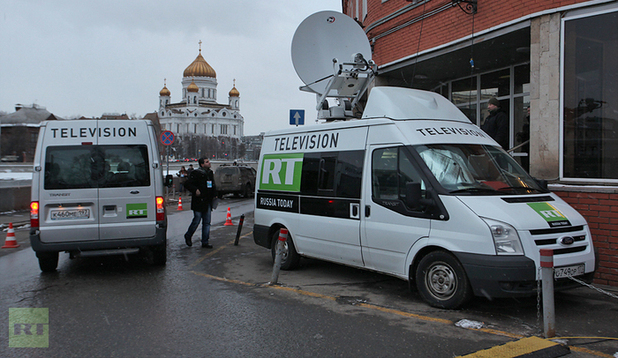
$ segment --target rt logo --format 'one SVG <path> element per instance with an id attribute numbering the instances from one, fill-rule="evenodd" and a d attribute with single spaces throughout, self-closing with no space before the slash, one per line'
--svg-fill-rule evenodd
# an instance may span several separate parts
<path id="1" fill-rule="evenodd" d="M 49 347 L 49 317 L 48 308 L 9 308 L 9 347 L 22 348 L 45 348 Z"/>

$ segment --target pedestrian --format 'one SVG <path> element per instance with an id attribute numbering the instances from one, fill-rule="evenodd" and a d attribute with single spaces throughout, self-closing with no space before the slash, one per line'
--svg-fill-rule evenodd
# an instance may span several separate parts
<path id="1" fill-rule="evenodd" d="M 183 165 L 177 174 L 178 178 L 179 176 L 179 182 L 180 184 L 179 193 L 180 191 L 183 195 L 185 193 L 185 189 L 184 185 L 186 181 L 188 178 L 189 173 L 188 172 Z"/>
<path id="2" fill-rule="evenodd" d="M 192 164 L 190 164 L 188 169 L 187 170 L 189 176 L 194 169 Z"/>
<path id="3" fill-rule="evenodd" d="M 486 118 L 481 128 L 485 132 L 497 142 L 500 144 L 503 149 L 508 150 L 509 144 L 509 120 L 506 114 L 501 110 L 499 101 L 494 97 L 489 100 L 488 105 L 489 114 Z"/>
<path id="4" fill-rule="evenodd" d="M 191 208 L 194 214 L 193 220 L 184 236 L 187 245 L 192 247 L 192 237 L 198 226 L 202 221 L 202 231 L 201 244 L 202 248 L 212 248 L 213 246 L 209 243 L 209 239 L 211 219 L 212 203 L 216 196 L 216 188 L 214 178 L 214 174 L 210 168 L 212 163 L 206 158 L 201 158 L 198 160 L 199 168 L 191 172 L 185 184 L 185 188 L 192 193 Z"/>

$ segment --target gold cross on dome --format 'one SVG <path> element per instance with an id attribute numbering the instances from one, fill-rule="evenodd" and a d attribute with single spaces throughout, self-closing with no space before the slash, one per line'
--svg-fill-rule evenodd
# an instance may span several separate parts
<path id="1" fill-rule="evenodd" d="M 200 39 L 198 43 L 199 45 L 199 50 L 201 53 L 201 46 L 202 42 Z"/>

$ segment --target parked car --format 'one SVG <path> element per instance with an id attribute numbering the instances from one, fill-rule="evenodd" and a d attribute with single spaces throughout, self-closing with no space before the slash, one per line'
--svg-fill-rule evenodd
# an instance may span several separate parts
<path id="1" fill-rule="evenodd" d="M 1 158 L 0 161 L 5 162 L 17 162 L 19 158 L 17 155 L 6 155 Z"/>
<path id="2" fill-rule="evenodd" d="M 256 173 L 255 169 L 249 166 L 241 165 L 233 165 L 225 164 L 218 167 L 215 172 L 215 182 L 219 197 L 232 192 L 236 196 L 242 196 L 246 198 L 252 197 L 254 193 Z"/>

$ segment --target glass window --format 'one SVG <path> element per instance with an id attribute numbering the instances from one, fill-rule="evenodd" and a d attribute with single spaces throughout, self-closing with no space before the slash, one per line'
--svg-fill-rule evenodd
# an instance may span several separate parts
<path id="1" fill-rule="evenodd" d="M 326 155 L 321 158 L 319 164 L 318 189 L 318 191 L 333 191 L 334 187 L 336 171 L 336 162 L 337 160 L 336 155 Z"/>
<path id="2" fill-rule="evenodd" d="M 420 184 L 421 198 L 426 198 L 426 187 L 418 169 L 412 162 L 405 147 L 392 147 L 375 150 L 372 155 L 372 198 L 374 202 L 404 214 L 408 211 L 425 211 L 424 207 L 418 203 L 413 207 L 407 206 L 406 198 L 409 188 L 409 184 Z"/>
<path id="3" fill-rule="evenodd" d="M 319 153 L 306 153 L 303 158 L 301 186 L 301 193 L 309 195 L 325 194 L 348 198 L 360 198 L 363 160 L 364 156 L 364 151 L 351 151 Z"/>
<path id="4" fill-rule="evenodd" d="M 335 183 L 338 197 L 355 198 L 360 198 L 361 194 L 361 185 L 364 151 L 348 151 L 344 152 L 340 152 L 337 159 Z"/>
<path id="5" fill-rule="evenodd" d="M 529 171 L 529 155 L 530 123 L 530 115 L 529 110 L 530 104 L 530 100 L 529 96 L 522 96 L 514 98 L 514 123 L 515 139 L 514 146 L 519 146 L 519 148 L 514 150 L 512 154 L 526 171 Z"/>
<path id="6" fill-rule="evenodd" d="M 481 76 L 481 100 L 488 100 L 493 97 L 509 96 L 510 90 L 510 71 L 508 68 L 502 70 L 489 73 L 485 74 Z"/>
<path id="7" fill-rule="evenodd" d="M 468 118 L 472 123 L 478 124 L 477 121 L 476 109 L 477 107 L 476 103 L 470 103 L 466 104 L 460 105 L 458 107 Z"/>
<path id="8" fill-rule="evenodd" d="M 97 184 L 92 175 L 93 167 L 91 164 L 92 150 L 92 146 L 58 146 L 56 147 L 48 147 L 46 154 L 44 178 L 44 186 L 46 190 L 63 189 L 97 188 Z"/>
<path id="9" fill-rule="evenodd" d="M 476 77 L 469 77 L 461 80 L 453 81 L 451 90 L 452 92 L 451 97 L 451 101 L 455 104 L 474 102 L 476 102 L 477 98 L 477 88 Z"/>
<path id="10" fill-rule="evenodd" d="M 496 147 L 483 145 L 461 144 L 437 145 L 422 145 L 414 147 L 441 186 L 452 193 L 468 193 L 472 195 L 489 195 L 522 194 L 538 192 L 543 192 L 536 182 L 515 161 L 510 155 Z"/>
<path id="11" fill-rule="evenodd" d="M 564 66 L 564 92 L 563 177 L 575 178 L 618 179 L 618 83 L 615 79 L 618 74 L 618 11 L 609 13 L 565 21 Z"/>
<path id="12" fill-rule="evenodd" d="M 117 187 L 150 186 L 150 175 L 148 161 L 148 151 L 146 145 L 119 145 L 117 146 L 61 146 L 49 147 L 46 152 L 44 186 L 46 190 L 63 189 L 73 189 Z"/>
<path id="13" fill-rule="evenodd" d="M 398 199 L 398 178 L 397 174 L 398 158 L 398 148 L 386 148 L 373 151 L 372 164 L 372 196 L 377 199 L 382 199 L 391 200 Z"/>
<path id="14" fill-rule="evenodd" d="M 514 94 L 529 93 L 530 91 L 530 64 L 525 64 L 527 65 L 518 66 L 514 68 Z"/>

